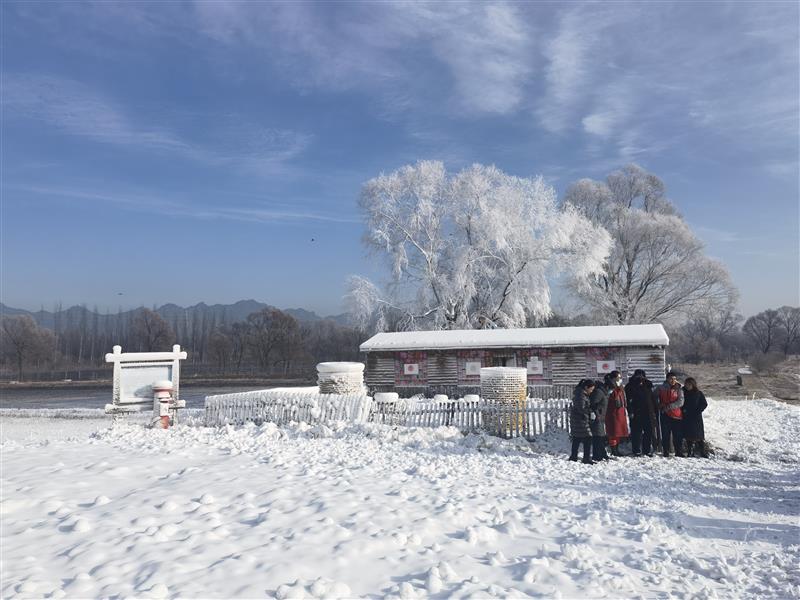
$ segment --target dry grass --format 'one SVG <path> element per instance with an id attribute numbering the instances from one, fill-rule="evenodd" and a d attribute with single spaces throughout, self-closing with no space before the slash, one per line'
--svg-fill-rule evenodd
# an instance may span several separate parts
<path id="1" fill-rule="evenodd" d="M 773 398 L 795 404 L 800 404 L 800 356 L 790 356 L 765 372 L 758 373 L 745 377 L 744 386 L 739 386 L 736 382 L 737 370 L 745 364 L 723 363 L 680 364 L 674 364 L 672 368 L 696 379 L 700 388 L 708 397 L 724 397 L 752 395 L 759 397 Z"/>

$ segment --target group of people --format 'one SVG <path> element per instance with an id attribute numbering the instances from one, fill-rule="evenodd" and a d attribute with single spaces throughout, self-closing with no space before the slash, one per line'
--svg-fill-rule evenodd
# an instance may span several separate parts
<path id="1" fill-rule="evenodd" d="M 607 374 L 602 382 L 589 379 L 582 379 L 575 389 L 570 412 L 570 422 L 572 445 L 570 460 L 577 461 L 579 448 L 583 446 L 583 463 L 589 464 L 621 456 L 620 443 L 624 438 L 630 438 L 633 456 L 653 456 L 653 452 L 660 449 L 667 458 L 673 446 L 675 457 L 696 456 L 708 457 L 704 437 L 703 412 L 707 406 L 707 401 L 694 378 L 687 378 L 682 386 L 674 372 L 669 372 L 664 382 L 656 388 L 648 379 L 644 370 L 637 369 L 624 387 L 622 374 L 616 370 Z M 611 453 L 607 453 L 606 446 L 610 447 Z M 687 448 L 684 454 L 684 440 Z"/>

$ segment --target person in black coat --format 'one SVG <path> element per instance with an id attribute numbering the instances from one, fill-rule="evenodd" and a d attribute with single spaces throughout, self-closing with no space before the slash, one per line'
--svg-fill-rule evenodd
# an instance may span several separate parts
<path id="1" fill-rule="evenodd" d="M 593 390 L 595 385 L 592 380 L 584 379 L 575 387 L 570 414 L 570 425 L 572 441 L 570 460 L 577 461 L 579 447 L 583 444 L 583 464 L 594 464 L 590 456 L 591 434 L 591 418 L 592 414 L 589 397 Z"/>
<path id="2" fill-rule="evenodd" d="M 594 461 L 607 460 L 611 459 L 606 450 L 606 415 L 608 400 L 608 389 L 605 383 L 597 381 L 593 390 L 590 395 L 590 408 L 595 418 L 591 421 L 592 447 L 592 457 Z"/>
<path id="3" fill-rule="evenodd" d="M 684 384 L 683 429 L 684 438 L 687 443 L 687 450 L 688 456 L 694 456 L 696 448 L 704 458 L 708 458 L 708 454 L 704 440 L 704 426 L 702 413 L 708 406 L 707 401 L 702 391 L 698 389 L 695 378 L 687 378 Z"/>
<path id="4" fill-rule="evenodd" d="M 653 398 L 653 383 L 647 379 L 645 371 L 641 369 L 636 369 L 625 387 L 626 396 L 628 401 L 628 413 L 630 421 L 632 452 L 635 457 L 644 454 L 653 456 L 653 435 L 655 420 L 655 412 Z"/>

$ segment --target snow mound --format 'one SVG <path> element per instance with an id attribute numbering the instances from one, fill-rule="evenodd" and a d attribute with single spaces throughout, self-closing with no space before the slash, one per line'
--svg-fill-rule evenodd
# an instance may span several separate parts
<path id="1" fill-rule="evenodd" d="M 591 466 L 566 461 L 564 432 L 552 432 L 532 443 L 464 434 L 453 428 L 403 428 L 371 424 L 265 424 L 208 428 L 188 417 L 171 430 L 150 429 L 132 420 L 57 418 L 3 415 L 3 496 L 1 502 L 3 559 L 2 598 L 80 597 L 371 598 L 562 597 L 800 598 L 800 477 L 797 462 L 787 462 L 787 453 L 797 457 L 799 409 L 772 401 L 711 402 L 705 418 L 707 436 L 716 450 L 714 459 L 632 458 Z"/>

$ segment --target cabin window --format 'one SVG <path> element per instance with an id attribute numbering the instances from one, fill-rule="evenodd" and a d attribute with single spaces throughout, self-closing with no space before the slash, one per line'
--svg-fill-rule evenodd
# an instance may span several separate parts
<path id="1" fill-rule="evenodd" d="M 492 365 L 498 367 L 516 367 L 516 359 L 515 355 L 495 355 L 492 359 Z"/>

